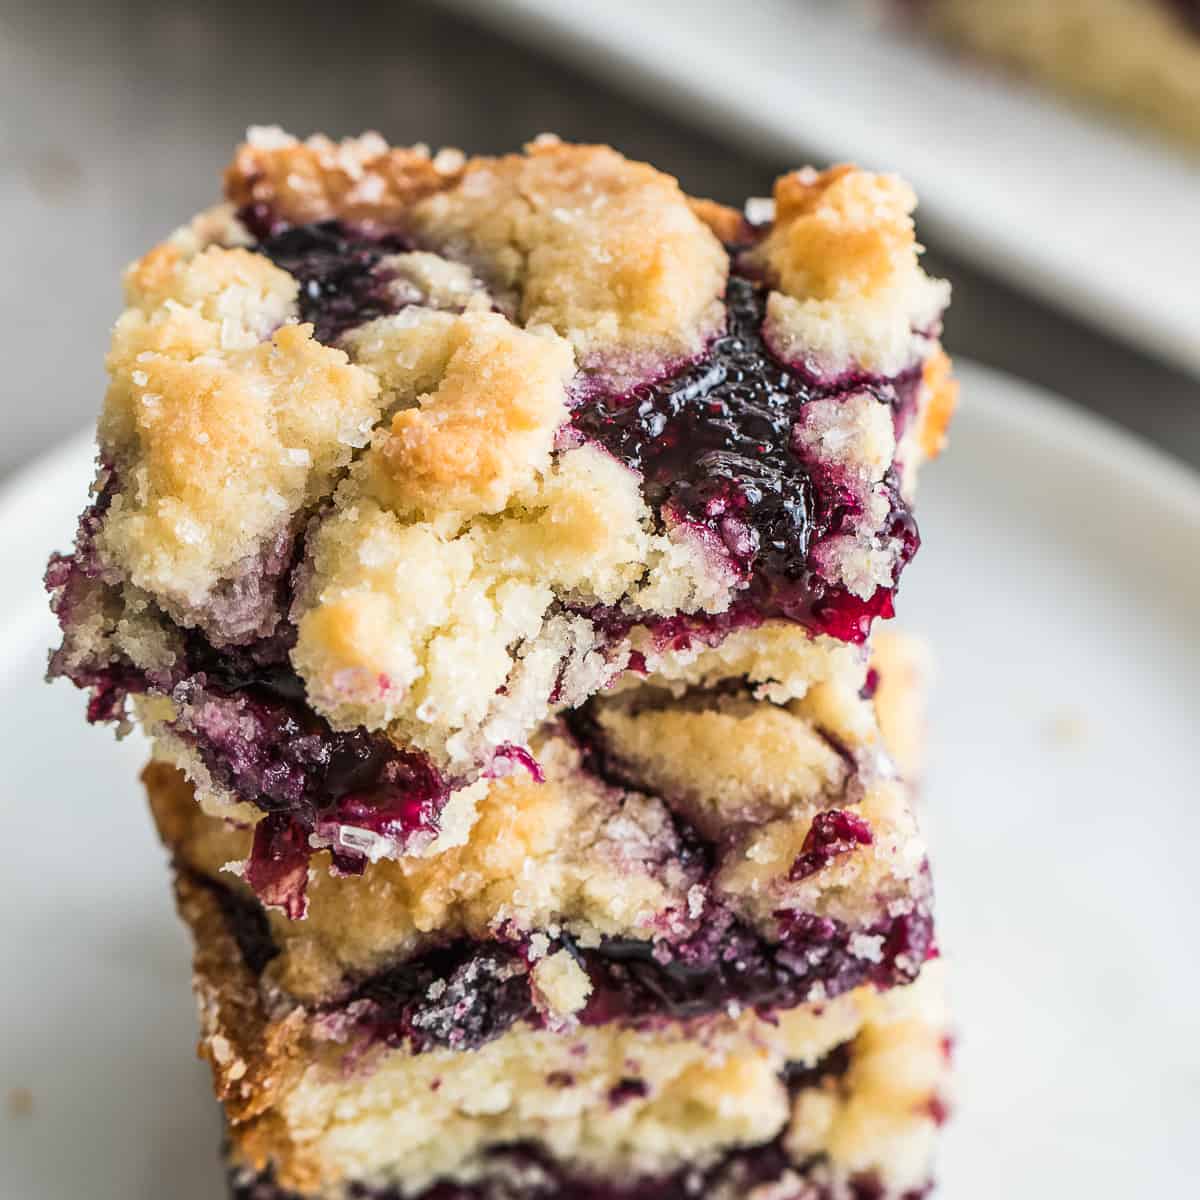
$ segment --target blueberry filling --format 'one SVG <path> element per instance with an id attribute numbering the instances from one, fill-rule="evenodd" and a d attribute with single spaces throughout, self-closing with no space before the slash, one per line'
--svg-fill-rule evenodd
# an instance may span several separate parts
<path id="1" fill-rule="evenodd" d="M 896 382 L 857 377 L 825 386 L 775 358 L 762 339 L 767 289 L 749 278 L 733 274 L 726 291 L 727 327 L 700 358 L 677 372 L 615 396 L 585 382 L 570 419 L 574 428 L 642 476 L 644 496 L 655 511 L 702 531 L 749 584 L 747 602 L 758 616 L 781 616 L 846 640 L 862 641 L 874 616 L 891 616 L 891 587 L 863 599 L 825 578 L 812 567 L 811 549 L 829 538 L 852 532 L 862 516 L 861 501 L 834 468 L 798 453 L 792 433 L 805 405 L 814 400 L 866 390 L 906 421 L 914 404 L 920 373 L 910 372 Z M 915 524 L 894 475 L 886 481 L 892 511 L 885 535 L 900 542 L 898 570 L 916 551 L 918 540 Z"/>
<path id="2" fill-rule="evenodd" d="M 371 1040 L 393 1046 L 405 1045 L 414 1053 L 437 1048 L 471 1051 L 494 1039 L 519 1021 L 538 1019 L 531 996 L 528 968 L 521 953 L 501 943 L 489 945 L 460 942 L 435 950 L 401 966 L 374 975 L 357 986 L 345 1003 L 367 1002 L 355 1024 L 367 1032 Z"/>
<path id="3" fill-rule="evenodd" d="M 926 960 L 936 954 L 929 905 L 922 900 L 909 913 L 883 917 L 863 930 L 808 913 L 779 912 L 779 941 L 770 941 L 720 904 L 710 902 L 695 933 L 683 938 L 653 942 L 607 937 L 598 946 L 581 947 L 565 932 L 558 940 L 588 974 L 593 990 L 579 1018 L 586 1025 L 621 1023 L 643 1027 L 708 1016 L 736 1006 L 767 1012 L 794 1007 L 816 998 L 831 999 L 865 983 L 884 988 L 913 981 Z M 525 942 L 459 940 L 427 951 L 396 966 L 349 983 L 346 993 L 324 1009 L 331 1017 L 346 1018 L 366 1041 L 408 1047 L 413 1053 L 440 1047 L 474 1050 L 521 1021 L 539 1025 L 544 1021 L 535 1000 Z M 275 955 L 267 930 L 249 920 L 245 907 L 229 904 L 222 908 L 247 964 L 256 973 Z M 862 939 L 874 940 L 875 952 L 863 955 Z"/>
<path id="4" fill-rule="evenodd" d="M 858 846 L 873 844 L 873 836 L 869 824 L 858 815 L 844 810 L 831 809 L 819 813 L 814 817 L 801 849 L 789 872 L 789 879 L 795 881 L 805 879 L 826 867 L 834 858 L 851 852 Z"/>
<path id="5" fill-rule="evenodd" d="M 186 675 L 169 691 L 180 711 L 172 731 L 196 752 L 215 781 L 268 814 L 257 826 L 245 878 L 267 904 L 277 905 L 296 918 L 303 915 L 308 860 L 313 851 L 312 836 L 330 847 L 334 866 L 343 873 L 360 873 L 377 839 L 384 839 L 398 851 L 418 838 L 432 839 L 451 787 L 423 754 L 400 748 L 383 735 L 361 729 L 335 730 L 302 702 L 303 686 L 288 666 L 271 662 L 258 670 L 233 670 L 227 659 L 221 671 L 208 674 L 201 656 L 188 662 Z"/>
<path id="6" fill-rule="evenodd" d="M 64 674 L 90 692 L 88 720 L 124 720 L 128 696 L 152 692 L 169 696 L 178 708 L 171 732 L 197 753 L 213 781 L 268 814 L 257 826 L 246 878 L 264 901 L 302 917 L 312 835 L 330 847 L 335 867 L 344 873 L 360 872 L 376 839 L 386 839 L 399 848 L 418 838 L 433 838 L 451 786 L 423 754 L 396 746 L 386 736 L 361 729 L 335 730 L 306 704 L 303 684 L 287 660 L 292 633 L 287 626 L 282 633 L 242 646 L 216 649 L 197 631 L 187 631 L 171 669 L 149 674 L 121 661 L 107 664 L 69 664 L 62 649 L 51 656 L 50 675 Z M 87 587 L 101 586 L 85 570 L 86 557 L 53 559 L 47 574 L 55 609 L 66 628 Z M 516 749 L 505 748 L 513 762 L 522 762 Z"/>
<path id="7" fill-rule="evenodd" d="M 188 877 L 211 893 L 219 906 L 226 928 L 237 944 L 244 962 L 253 973 L 260 974 L 271 960 L 278 956 L 279 950 L 273 939 L 267 914 L 259 903 L 241 893 L 197 873 L 189 873 Z"/>
<path id="8" fill-rule="evenodd" d="M 388 272 L 379 266 L 384 257 L 411 249 L 406 240 L 394 234 L 372 234 L 332 220 L 294 227 L 274 224 L 266 210 L 252 209 L 241 211 L 242 222 L 260 239 L 254 248 L 299 282 L 298 304 L 302 321 L 313 323 L 316 340 L 332 345 L 351 328 L 392 313 L 400 307 L 390 294 Z"/>
<path id="9" fill-rule="evenodd" d="M 924 906 L 899 917 L 886 917 L 865 930 L 854 930 L 837 921 L 804 913 L 779 913 L 780 941 L 771 943 L 723 907 L 710 906 L 701 929 L 689 939 L 673 943 L 653 943 L 620 939 L 606 939 L 598 947 L 580 952 L 594 989 L 581 1018 L 586 1025 L 618 1020 L 640 1024 L 697 1017 L 724 1010 L 731 1004 L 766 1011 L 800 1005 L 817 994 L 831 998 L 868 982 L 882 988 L 912 981 L 933 949 L 931 914 Z M 878 961 L 862 957 L 855 949 L 863 937 L 879 939 Z"/>

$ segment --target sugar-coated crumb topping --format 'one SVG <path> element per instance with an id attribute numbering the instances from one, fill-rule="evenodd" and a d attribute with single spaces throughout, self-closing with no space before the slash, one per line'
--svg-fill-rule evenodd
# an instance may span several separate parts
<path id="1" fill-rule="evenodd" d="M 458 316 L 414 306 L 393 317 L 379 319 L 351 333 L 348 343 L 356 363 L 373 371 L 383 386 L 387 407 L 397 409 L 390 423 L 377 430 L 357 472 L 364 493 L 402 517 L 429 520 L 451 533 L 472 517 L 501 512 L 515 493 L 528 487 L 548 469 L 555 431 L 566 417 L 566 386 L 575 368 L 570 346 L 545 326 L 527 333 L 496 314 L 470 311 Z"/>
<path id="2" fill-rule="evenodd" d="M 389 727 L 395 736 L 454 761 L 483 754 L 508 740 L 519 740 L 549 712 L 557 679 L 559 703 L 576 703 L 619 672 L 625 660 L 607 661 L 594 649 L 600 635 L 585 618 L 551 613 L 556 598 L 575 596 L 583 606 L 626 603 L 662 613 L 719 607 L 728 598 L 730 581 L 675 531 L 656 533 L 635 477 L 601 451 L 585 444 L 559 454 L 544 472 L 508 499 L 505 509 L 448 537 L 433 522 L 407 522 L 373 495 L 388 490 L 373 449 L 339 495 L 339 510 L 310 539 L 312 574 L 296 608 L 300 636 L 292 659 L 307 683 L 310 702 L 338 724 Z"/>
<path id="3" fill-rule="evenodd" d="M 318 134 L 302 142 L 276 127 L 252 127 L 225 174 L 225 190 L 230 201 L 239 208 L 259 207 L 294 225 L 335 218 L 392 225 L 402 221 L 416 200 L 453 182 L 460 175 L 465 157 L 451 150 L 432 157 L 426 147 L 390 147 L 379 134 L 371 133 L 337 142 Z"/>
<path id="4" fill-rule="evenodd" d="M 874 174 L 843 166 L 821 173 L 806 168 L 781 177 L 775 185 L 775 219 L 771 231 L 752 255 L 779 288 L 768 301 L 767 337 L 784 360 L 799 362 L 820 375 L 836 375 L 853 370 L 882 375 L 895 374 L 918 360 L 923 340 L 937 324 L 949 298 L 949 285 L 929 278 L 919 267 L 912 213 L 917 201 L 910 187 L 895 176 Z"/>
<path id="5" fill-rule="evenodd" d="M 222 926 L 210 892 L 180 880 L 180 907 L 197 935 L 197 987 L 205 1033 L 201 1046 L 226 1105 L 235 1160 L 259 1171 L 272 1166 L 281 1185 L 309 1192 L 354 1179 L 394 1182 L 414 1191 L 440 1176 L 453 1176 L 489 1146 L 533 1139 L 555 1160 L 617 1177 L 671 1172 L 684 1163 L 702 1165 L 732 1146 L 762 1144 L 783 1131 L 800 1152 L 828 1154 L 831 1167 L 846 1176 L 867 1166 L 888 1184 L 908 1180 L 918 1154 L 901 1132 L 923 1139 L 946 1074 L 946 1061 L 930 1054 L 946 1033 L 937 964 L 927 967 L 919 983 L 881 997 L 866 987 L 828 1003 L 762 1019 L 749 1012 L 643 1030 L 607 1026 L 535 1031 L 520 1027 L 475 1051 L 383 1052 L 366 1062 L 316 1013 L 276 1007 L 271 1018 Z M 789 1102 L 784 1065 L 812 1065 L 848 1042 L 850 1068 L 844 1077 L 803 1089 Z M 809 1091 L 837 1102 L 823 1105 L 819 1122 L 805 1119 L 803 1104 Z M 873 1146 L 862 1139 L 882 1127 L 894 1135 Z"/>
<path id="6" fill-rule="evenodd" d="M 267 554 L 301 511 L 321 497 L 367 436 L 380 411 L 379 386 L 373 375 L 350 364 L 344 352 L 315 343 L 309 326 L 286 323 L 295 313 L 296 283 L 284 272 L 248 250 L 210 247 L 189 258 L 167 243 L 133 266 L 127 277 L 128 307 L 117 323 L 108 362 L 111 380 L 99 429 L 102 460 L 118 482 L 97 543 L 104 565 L 156 598 L 184 624 L 201 623 L 215 609 L 228 619 L 207 621 L 233 640 L 261 631 L 262 607 L 221 604 L 220 588 L 233 589 L 247 562 Z"/>
<path id="7" fill-rule="evenodd" d="M 631 162 L 607 147 L 567 145 L 545 137 L 527 146 L 525 155 L 473 160 L 454 187 L 430 196 L 416 207 L 413 219 L 419 237 L 472 263 L 501 295 L 516 295 L 516 311 L 523 324 L 550 324 L 571 341 L 584 363 L 602 367 L 609 376 L 636 375 L 639 357 L 686 357 L 697 352 L 719 323 L 727 259 L 718 240 L 694 214 L 676 181 L 647 165 Z"/>

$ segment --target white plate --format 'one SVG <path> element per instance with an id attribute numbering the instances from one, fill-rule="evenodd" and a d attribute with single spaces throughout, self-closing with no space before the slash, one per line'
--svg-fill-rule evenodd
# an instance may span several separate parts
<path id="1" fill-rule="evenodd" d="M 941 668 L 933 706 L 928 806 L 942 910 L 941 939 L 954 966 L 963 1077 L 960 1109 L 948 1132 L 942 1172 L 947 1200 L 1010 1200 L 1015 1195 L 1182 1196 L 1189 1193 L 1195 1132 L 1200 1126 L 1200 1040 L 1196 1035 L 1198 898 L 1195 871 L 1200 815 L 1195 779 L 1200 702 L 1196 596 L 1200 593 L 1200 486 L 1195 477 L 1128 438 L 1002 376 L 970 367 L 950 454 L 927 471 L 920 513 L 926 542 L 900 598 L 907 626 L 935 636 Z M 219 1130 L 204 1071 L 190 1054 L 195 1035 L 184 934 L 171 912 L 163 854 L 154 839 L 135 777 L 142 748 L 82 724 L 82 698 L 66 684 L 42 686 L 43 653 L 54 634 L 37 581 L 47 547 L 67 544 L 89 472 L 90 447 L 77 441 L 27 474 L 0 499 L 1 727 L 5 734 L 3 902 L 0 906 L 0 1082 L 11 1100 L 0 1126 L 0 1195 L 27 1200 L 215 1200 Z M 32 1114 L 14 1113 L 11 1088 L 32 1092 Z"/>
<path id="2" fill-rule="evenodd" d="M 1033 88 L 1024 88 L 855 17 L 856 5 L 839 0 L 760 0 L 734 5 L 724 0 L 442 0 L 511 35 L 567 56 L 581 68 L 620 83 L 686 117 L 791 162 L 809 154 L 903 172 L 922 196 L 921 226 L 941 244 L 1125 339 L 1200 374 L 1200 166 L 1117 124 L 1074 109 Z"/>

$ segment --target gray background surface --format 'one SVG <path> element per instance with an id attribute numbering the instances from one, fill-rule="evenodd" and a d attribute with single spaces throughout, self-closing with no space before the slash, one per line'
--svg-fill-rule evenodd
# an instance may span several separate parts
<path id="1" fill-rule="evenodd" d="M 0 448 L 0 474 L 12 471 L 68 432 L 93 420 L 103 387 L 103 354 L 119 302 L 119 268 L 216 196 L 218 173 L 248 123 L 278 123 L 298 134 L 320 129 L 337 136 L 376 127 L 393 142 L 424 141 L 476 151 L 508 150 L 546 128 L 572 139 L 608 141 L 677 175 L 688 191 L 733 203 L 768 190 L 775 173 L 797 164 L 766 161 L 680 124 L 424 3 L 183 3 L 173 0 L 94 4 L 0 0 L 0 209 L 0 327 L 4 332 L 3 400 L 9 416 Z M 1200 467 L 1200 384 L 982 275 L 932 246 L 928 265 L 953 280 L 956 296 L 945 336 L 950 349 L 1033 380 L 1144 435 Z M 904 163 L 872 164 L 903 170 Z"/>

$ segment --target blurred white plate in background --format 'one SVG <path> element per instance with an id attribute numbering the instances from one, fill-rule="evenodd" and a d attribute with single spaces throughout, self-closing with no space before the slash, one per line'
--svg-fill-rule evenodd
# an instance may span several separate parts
<path id="1" fill-rule="evenodd" d="M 1200 591 L 1200 481 L 1131 439 L 1006 377 L 969 367 L 950 454 L 926 472 L 919 516 L 926 541 L 900 596 L 905 626 L 933 637 L 940 668 L 932 708 L 927 807 L 941 906 L 940 940 L 953 966 L 962 1071 L 959 1111 L 947 1131 L 940 1194 L 951 1200 L 1004 1200 L 1033 1193 L 1109 1200 L 1190 1194 L 1200 1110 L 1200 1047 L 1195 1036 L 1200 900 L 1194 874 L 1200 815 L 1195 779 L 1200 702 L 1196 599 Z M 196 1061 L 186 938 L 172 911 L 165 868 L 136 779 L 144 747 L 83 725 L 83 698 L 66 684 L 42 685 L 45 650 L 55 635 L 38 582 L 48 548 L 67 546 L 90 473 L 91 443 L 78 440 L 32 469 L 0 496 L 0 712 L 5 764 L 0 802 L 6 848 L 0 909 L 0 1082 L 7 1109 L 0 1123 L 0 1195 L 28 1200 L 215 1200 L 222 1192 L 216 1157 L 221 1134 L 205 1071 Z"/>
<path id="2" fill-rule="evenodd" d="M 921 194 L 920 224 L 946 248 L 1153 353 L 1200 374 L 1200 163 L 1174 154 L 1153 139 L 1061 104 L 1053 96 L 981 70 L 859 18 L 856 4 L 829 0 L 604 0 L 441 0 L 519 39 L 537 43 L 593 74 L 621 84 L 701 127 L 711 128 L 776 158 L 799 163 L 806 154 L 904 173 Z"/>

